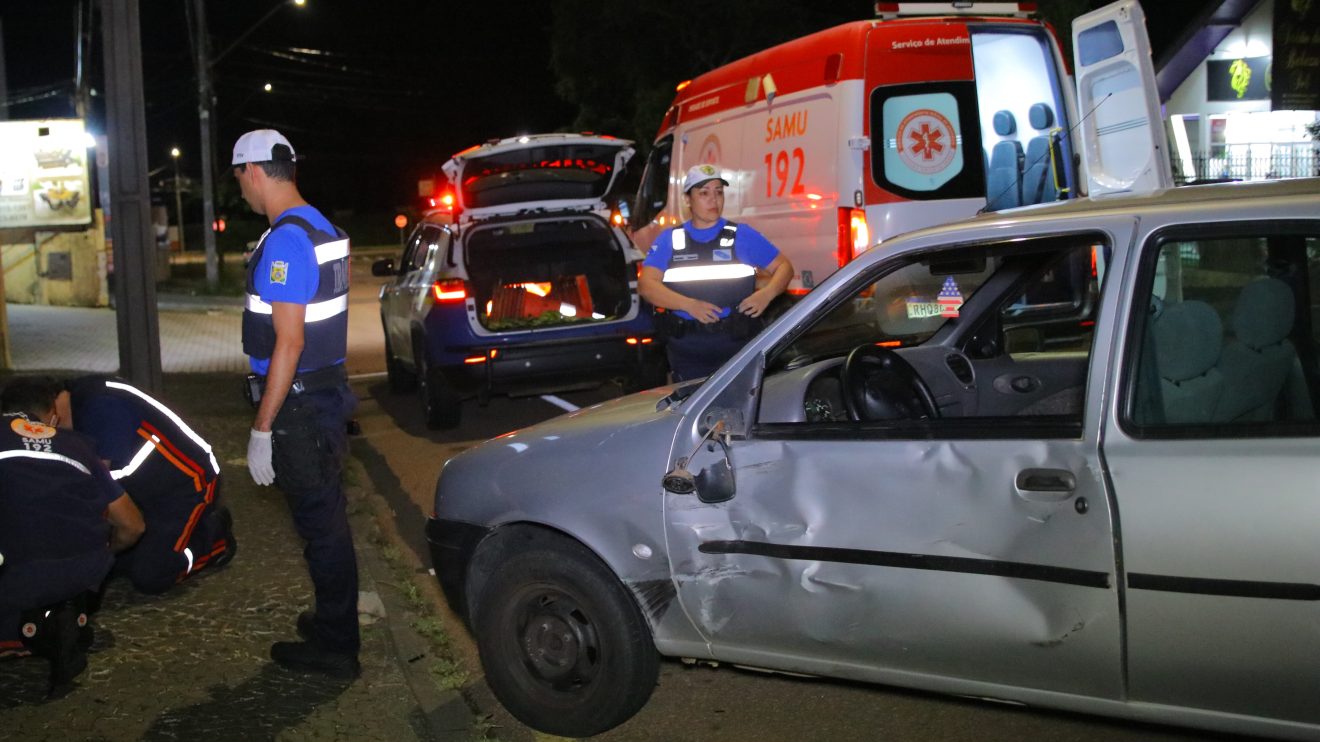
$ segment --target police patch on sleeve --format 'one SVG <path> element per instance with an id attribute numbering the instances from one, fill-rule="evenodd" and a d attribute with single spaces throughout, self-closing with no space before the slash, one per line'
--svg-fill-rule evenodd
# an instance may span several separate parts
<path id="1" fill-rule="evenodd" d="M 269 274 L 269 283 L 274 284 L 287 285 L 288 273 L 288 265 L 287 261 L 272 261 Z"/>

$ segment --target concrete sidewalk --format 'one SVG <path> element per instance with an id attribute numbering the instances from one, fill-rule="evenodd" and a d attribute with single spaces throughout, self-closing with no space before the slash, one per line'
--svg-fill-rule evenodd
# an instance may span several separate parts
<path id="1" fill-rule="evenodd" d="M 272 664 L 267 653 L 273 641 L 295 638 L 295 616 L 312 604 L 312 591 L 296 534 L 282 496 L 276 489 L 255 486 L 247 475 L 244 458 L 251 410 L 236 394 L 216 394 L 215 388 L 232 385 L 233 374 L 172 374 L 165 377 L 164 399 L 212 443 L 223 470 L 221 500 L 233 511 L 238 549 L 233 562 L 209 575 L 205 571 L 162 596 L 139 596 L 121 579 L 110 581 L 101 610 L 94 616 L 96 638 L 78 688 L 62 700 L 44 701 L 47 662 L 34 658 L 0 661 L 0 737 L 19 740 L 114 740 L 279 739 L 448 740 L 481 738 L 468 706 L 458 691 L 442 689 L 463 684 L 463 669 L 437 654 L 437 623 L 410 580 L 431 578 L 401 557 L 377 526 L 381 500 L 363 488 L 369 480 L 353 458 L 346 476 L 363 592 L 381 598 L 384 617 L 364 616 L 361 678 L 351 683 L 292 673 Z"/>
<path id="2" fill-rule="evenodd" d="M 7 309 L 9 323 L 11 360 L 16 371 L 64 369 L 91 372 L 114 373 L 120 366 L 115 309 L 8 304 Z M 163 373 L 229 372 L 239 374 L 247 373 L 247 359 L 241 352 L 241 298 L 213 297 L 160 297 L 158 316 Z"/>

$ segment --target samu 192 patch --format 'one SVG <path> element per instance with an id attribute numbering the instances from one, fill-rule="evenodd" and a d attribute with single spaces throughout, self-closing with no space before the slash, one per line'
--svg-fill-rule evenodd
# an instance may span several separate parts
<path id="1" fill-rule="evenodd" d="M 286 285 L 288 276 L 288 265 L 287 261 L 272 261 L 269 274 L 269 282 L 272 284 Z"/>

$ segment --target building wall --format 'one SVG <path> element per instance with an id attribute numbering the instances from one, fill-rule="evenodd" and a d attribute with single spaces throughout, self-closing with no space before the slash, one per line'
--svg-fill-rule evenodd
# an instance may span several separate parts
<path id="1" fill-rule="evenodd" d="M 27 239 L 0 245 L 0 259 L 3 263 L 6 301 L 11 303 L 93 307 L 108 305 L 108 294 L 106 290 L 106 255 L 102 214 L 96 210 L 93 223 L 85 230 L 53 232 L 33 231 L 26 234 Z"/>

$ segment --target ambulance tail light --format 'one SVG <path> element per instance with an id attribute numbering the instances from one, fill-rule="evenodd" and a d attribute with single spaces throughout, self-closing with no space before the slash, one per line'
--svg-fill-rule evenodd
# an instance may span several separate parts
<path id="1" fill-rule="evenodd" d="M 866 221 L 864 208 L 838 208 L 838 236 L 837 251 L 838 267 L 842 267 L 858 256 L 868 248 L 870 244 L 869 228 Z"/>
<path id="2" fill-rule="evenodd" d="M 463 302 L 467 297 L 467 290 L 466 283 L 460 279 L 442 279 L 435 282 L 431 288 L 434 299 L 439 303 L 452 303 Z"/>

